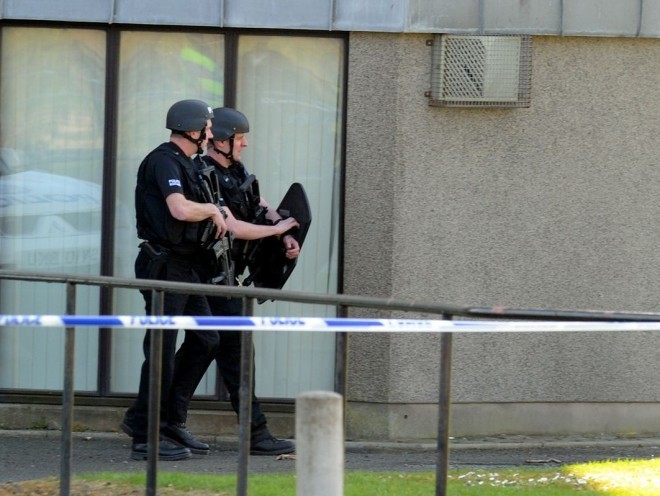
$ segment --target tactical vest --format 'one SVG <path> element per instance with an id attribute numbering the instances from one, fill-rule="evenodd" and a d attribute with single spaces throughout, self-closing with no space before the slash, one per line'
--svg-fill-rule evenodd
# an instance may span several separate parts
<path id="1" fill-rule="evenodd" d="M 169 143 L 164 143 L 152 151 L 142 162 L 138 170 L 135 194 L 136 218 L 138 238 L 155 242 L 175 250 L 188 251 L 194 251 L 200 247 L 202 235 L 210 220 L 198 222 L 188 222 L 175 219 L 170 213 L 165 200 L 155 184 L 147 185 L 148 181 L 155 181 L 153 174 L 153 168 L 158 166 L 153 156 L 157 153 L 164 155 L 176 162 L 182 171 L 182 188 L 186 199 L 200 203 L 204 202 L 195 166 L 191 160 L 182 154 L 177 154 Z"/>
<path id="2" fill-rule="evenodd" d="M 237 219 L 254 224 L 271 224 L 265 217 L 266 209 L 260 206 L 260 197 L 258 183 L 254 175 L 249 175 L 242 163 L 238 162 L 233 164 L 228 168 L 223 167 L 216 163 L 214 165 L 218 175 L 221 192 L 226 204 Z M 234 238 L 232 249 L 232 257 L 236 266 L 235 271 L 236 275 L 242 275 L 247 265 L 247 259 L 260 240 L 247 241 Z M 207 158 L 207 164 L 215 162 Z"/>
<path id="3" fill-rule="evenodd" d="M 254 177 L 249 175 L 242 163 L 238 162 L 233 164 L 228 168 L 216 166 L 219 176 L 219 182 L 223 197 L 227 205 L 237 219 L 252 223 L 264 223 L 257 218 L 260 208 L 259 206 L 260 198 L 258 187 L 258 183 Z"/>

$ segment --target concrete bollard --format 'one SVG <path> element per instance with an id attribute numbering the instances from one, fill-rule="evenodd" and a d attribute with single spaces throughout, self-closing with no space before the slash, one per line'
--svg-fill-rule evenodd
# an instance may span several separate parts
<path id="1" fill-rule="evenodd" d="M 322 391 L 311 391 L 299 395 L 296 400 L 296 452 L 297 496 L 342 496 L 344 484 L 344 443 L 343 420 L 343 405 L 342 396 L 334 392 Z"/>

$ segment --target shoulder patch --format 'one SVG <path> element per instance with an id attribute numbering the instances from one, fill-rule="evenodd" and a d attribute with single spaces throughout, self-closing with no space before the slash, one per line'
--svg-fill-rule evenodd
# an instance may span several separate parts
<path id="1" fill-rule="evenodd" d="M 176 186 L 181 187 L 181 183 L 179 179 L 169 179 L 168 184 L 169 182 L 169 186 Z"/>

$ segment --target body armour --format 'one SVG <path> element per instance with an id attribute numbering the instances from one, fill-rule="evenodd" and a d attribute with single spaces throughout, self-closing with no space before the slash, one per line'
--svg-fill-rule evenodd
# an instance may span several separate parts
<path id="1" fill-rule="evenodd" d="M 189 200 L 200 203 L 204 202 L 195 165 L 191 159 L 183 154 L 179 148 L 172 143 L 163 143 L 146 156 L 139 168 L 135 193 L 136 220 L 138 237 L 170 248 L 192 253 L 201 247 L 201 235 L 210 220 L 199 222 L 186 222 L 175 219 L 170 213 L 166 201 L 168 185 L 173 188 L 173 192 L 180 192 Z"/>
<path id="2" fill-rule="evenodd" d="M 271 223 L 265 218 L 266 208 L 259 205 L 260 201 L 258 182 L 254 175 L 249 175 L 242 163 L 236 162 L 227 169 L 208 157 L 203 157 L 207 164 L 214 166 L 218 174 L 219 184 L 225 203 L 236 218 L 246 222 L 265 225 Z M 235 239 L 233 243 L 232 257 L 236 265 L 236 275 L 240 275 L 245 270 L 246 258 L 260 240 L 250 241 Z"/>
<path id="3" fill-rule="evenodd" d="M 263 224 L 264 220 L 257 219 L 263 209 L 259 206 L 260 198 L 258 186 L 258 182 L 253 175 L 249 175 L 242 163 L 238 162 L 233 164 L 228 168 L 216 165 L 216 169 L 218 169 L 220 186 L 225 202 L 233 213 L 235 217 L 246 222 Z"/>

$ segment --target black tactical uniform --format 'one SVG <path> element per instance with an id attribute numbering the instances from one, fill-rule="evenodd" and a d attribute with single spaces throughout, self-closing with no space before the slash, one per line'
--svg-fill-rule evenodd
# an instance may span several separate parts
<path id="1" fill-rule="evenodd" d="M 242 164 L 233 158 L 234 134 L 249 132 L 249 124 L 246 117 L 235 109 L 225 108 L 213 109 L 212 130 L 214 141 L 230 141 L 230 154 L 221 152 L 233 164 L 227 169 L 208 156 L 203 158 L 207 165 L 212 166 L 217 175 L 222 198 L 237 219 L 246 222 L 262 224 L 270 223 L 265 218 L 265 209 L 259 206 L 260 199 L 256 182 L 245 181 L 250 178 Z M 219 331 L 220 345 L 215 358 L 225 385 L 228 391 L 233 409 L 238 413 L 239 403 L 241 336 L 240 331 Z M 274 438 L 267 427 L 267 420 L 255 395 L 253 382 L 252 387 L 253 395 L 252 399 L 251 440 L 250 453 L 258 455 L 270 455 L 294 452 L 295 447 L 291 441 Z M 243 314 L 242 299 L 218 297 L 208 297 L 208 301 L 213 315 L 220 316 L 237 316 Z M 233 240 L 232 259 L 235 265 L 234 273 L 237 277 L 245 270 L 245 256 L 256 241 Z M 208 282 L 218 275 L 217 268 L 213 263 L 201 263 L 196 269 L 204 282 Z M 185 423 L 185 409 L 177 409 L 176 422 Z M 186 398 L 178 398 L 177 402 L 185 403 Z"/>
<path id="2" fill-rule="evenodd" d="M 135 262 L 135 275 L 139 278 L 198 283 L 202 281 L 193 268 L 193 263 L 199 260 L 202 250 L 199 238 L 204 223 L 182 222 L 171 216 L 165 198 L 172 193 L 182 193 L 189 201 L 204 202 L 199 189 L 196 169 L 192 160 L 184 154 L 176 144 L 169 142 L 161 145 L 148 155 L 142 163 L 138 172 L 136 192 L 136 209 L 138 236 L 148 243 L 143 244 Z M 176 408 L 176 397 L 191 397 L 217 352 L 219 341 L 217 332 L 187 330 L 184 341 L 175 357 L 177 331 L 165 330 L 163 340 L 163 356 L 161 410 L 161 431 L 166 437 Z M 137 399 L 127 415 L 132 429 L 134 445 L 147 442 L 147 433 L 149 351 L 150 333 L 146 332 L 143 345 L 145 357 L 141 372 L 140 385 Z M 166 292 L 164 300 L 164 315 L 211 316 L 206 297 Z M 151 292 L 143 292 L 147 314 L 151 313 Z M 201 446 L 202 450 L 208 452 L 208 446 Z"/>
<path id="3" fill-rule="evenodd" d="M 247 172 L 242 164 L 238 162 L 232 164 L 229 168 L 225 168 L 206 155 L 203 159 L 207 165 L 213 165 L 217 173 L 223 198 L 226 204 L 237 219 L 247 222 L 253 222 L 257 221 L 259 197 L 253 194 L 251 188 L 244 192 L 239 189 L 248 177 Z M 238 413 L 239 409 L 241 335 L 240 331 L 224 331 L 219 331 L 220 343 L 216 357 L 217 364 L 224 383 L 227 389 L 233 409 Z M 207 298 L 213 316 L 239 316 L 243 314 L 242 299 L 236 298 L 214 297 Z M 255 242 L 233 239 L 232 259 L 235 264 L 235 276 L 241 275 L 245 268 L 244 252 L 250 248 Z M 255 395 L 253 394 L 251 413 L 251 427 L 254 435 L 259 432 L 259 428 L 266 425 L 267 420 Z M 203 279 L 210 280 L 213 275 L 209 271 L 209 265 L 196 268 Z M 262 217 L 259 222 L 264 222 Z"/>

